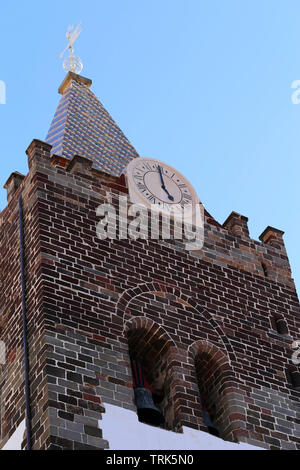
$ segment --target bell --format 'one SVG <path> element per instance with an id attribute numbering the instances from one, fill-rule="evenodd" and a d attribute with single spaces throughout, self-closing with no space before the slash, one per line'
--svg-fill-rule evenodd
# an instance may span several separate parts
<path id="1" fill-rule="evenodd" d="M 158 426 L 164 423 L 164 418 L 162 414 L 158 408 L 154 404 L 151 391 L 146 388 L 142 387 L 138 387 L 134 389 L 135 396 L 135 400 L 139 421 L 148 424 Z"/>
<path id="2" fill-rule="evenodd" d="M 200 396 L 202 407 L 202 414 L 205 425 L 206 424 L 208 432 L 213 435 L 217 437 L 221 436 L 220 435 L 219 430 L 214 425 L 212 421 L 211 415 L 206 408 L 204 401 L 202 396 Z"/>
<path id="3" fill-rule="evenodd" d="M 207 410 L 203 407 L 202 413 L 204 422 L 206 425 L 209 433 L 215 436 L 219 437 L 219 432 L 217 428 L 213 425 L 210 415 Z"/>
<path id="4" fill-rule="evenodd" d="M 157 396 L 159 398 L 157 402 L 161 401 L 162 397 L 160 392 L 155 390 L 150 386 L 145 377 L 142 363 L 138 361 L 134 360 L 132 363 L 133 385 L 135 396 L 135 403 L 137 408 L 137 412 L 139 421 L 148 424 L 158 426 L 164 423 L 164 418 L 160 410 L 155 406 L 153 398 Z"/>

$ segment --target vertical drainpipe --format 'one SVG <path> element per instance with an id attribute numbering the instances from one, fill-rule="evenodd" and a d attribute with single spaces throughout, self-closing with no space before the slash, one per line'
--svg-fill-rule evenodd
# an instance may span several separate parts
<path id="1" fill-rule="evenodd" d="M 25 267 L 24 239 L 23 216 L 23 200 L 21 196 L 19 199 L 19 222 L 20 244 L 20 261 L 21 279 L 22 301 L 22 313 L 23 335 L 23 343 L 24 363 L 25 385 L 25 394 L 26 426 L 26 435 L 27 441 L 26 450 L 31 450 L 31 429 L 30 396 L 29 369 L 28 343 L 27 332 L 26 305 L 26 294 Z"/>

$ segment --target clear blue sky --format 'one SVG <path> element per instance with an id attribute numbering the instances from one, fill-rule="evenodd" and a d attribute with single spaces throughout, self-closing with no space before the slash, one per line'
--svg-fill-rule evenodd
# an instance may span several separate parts
<path id="1" fill-rule="evenodd" d="M 27 172 L 27 159 L 24 152 L 33 138 L 44 140 L 59 99 L 57 88 L 65 76 L 59 55 L 66 45 L 65 33 L 68 26 L 82 21 L 83 32 L 76 44 L 75 50 L 84 62 L 83 75 L 93 79 L 93 90 L 141 155 L 160 159 L 176 167 L 191 180 L 208 211 L 222 224 L 232 210 L 248 216 L 251 237 L 256 239 L 268 224 L 285 231 L 285 241 L 298 291 L 300 286 L 299 220 L 300 206 L 299 200 L 300 105 L 291 104 L 292 82 L 300 78 L 300 0 L 205 0 L 43 0 L 1 2 L 0 23 L 0 77 L 7 85 L 7 105 L 0 105 L 0 128 L 1 188 L 12 171 Z M 0 189 L 0 211 L 6 204 L 6 192 Z"/>

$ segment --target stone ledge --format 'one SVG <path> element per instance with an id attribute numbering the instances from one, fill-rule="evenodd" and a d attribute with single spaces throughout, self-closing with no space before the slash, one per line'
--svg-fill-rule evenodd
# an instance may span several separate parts
<path id="1" fill-rule="evenodd" d="M 58 93 L 62 95 L 66 92 L 70 85 L 72 81 L 75 81 L 88 87 L 89 88 L 92 84 L 92 80 L 69 71 L 65 78 L 64 79 L 58 90 Z"/>

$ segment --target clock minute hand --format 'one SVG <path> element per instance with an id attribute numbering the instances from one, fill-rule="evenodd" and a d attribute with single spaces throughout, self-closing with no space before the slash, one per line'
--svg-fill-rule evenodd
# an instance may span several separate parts
<path id="1" fill-rule="evenodd" d="M 162 174 L 161 168 L 158 164 L 158 168 L 159 172 L 162 185 L 162 189 L 167 193 L 169 199 L 173 201 L 174 201 L 174 197 L 171 195 L 170 194 L 166 188 L 165 185 Z"/>
<path id="2" fill-rule="evenodd" d="M 162 174 L 161 168 L 158 164 L 158 168 L 160 176 L 160 178 L 162 183 L 162 187 L 165 191 L 165 186 Z"/>

